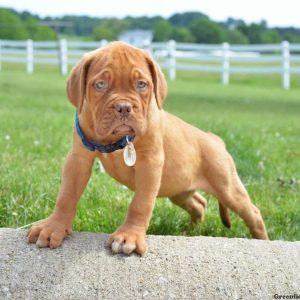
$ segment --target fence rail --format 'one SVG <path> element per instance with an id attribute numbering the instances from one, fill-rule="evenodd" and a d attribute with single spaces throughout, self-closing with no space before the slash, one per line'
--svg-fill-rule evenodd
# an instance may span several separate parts
<path id="1" fill-rule="evenodd" d="M 176 70 L 185 70 L 215 73 L 220 73 L 222 83 L 226 85 L 230 83 L 230 74 L 278 74 L 282 79 L 282 86 L 286 89 L 290 88 L 290 78 L 292 74 L 300 74 L 300 44 L 291 44 L 285 41 L 280 44 L 248 45 L 231 45 L 227 43 L 219 44 L 203 44 L 177 43 L 173 40 L 165 43 L 145 43 L 142 45 L 135 45 L 151 52 L 156 59 L 160 62 L 162 68 L 167 69 L 169 78 L 172 80 L 176 79 Z M 41 64 L 55 64 L 59 66 L 61 74 L 66 75 L 70 65 L 74 65 L 86 52 L 103 46 L 108 42 L 104 40 L 97 42 L 68 41 L 64 39 L 57 41 L 31 41 L 33 40 L 22 41 L 0 40 L 0 71 L 2 62 L 19 63 L 25 63 L 27 73 L 31 74 L 34 70 L 34 65 Z"/>

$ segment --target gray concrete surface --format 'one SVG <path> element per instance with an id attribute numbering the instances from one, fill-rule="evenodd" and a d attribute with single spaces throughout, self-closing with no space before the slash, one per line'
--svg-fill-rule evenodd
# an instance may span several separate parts
<path id="1" fill-rule="evenodd" d="M 143 258 L 136 256 L 112 255 L 105 245 L 107 235 L 103 234 L 83 233 L 75 233 L 67 239 L 62 247 L 56 250 L 40 249 L 33 245 L 27 244 L 24 230 L 0 229 L 0 299 L 118 299 L 274 299 L 274 295 L 300 295 L 300 242 L 265 241 L 237 239 L 197 237 L 147 236 L 149 249 L 147 255 Z"/>

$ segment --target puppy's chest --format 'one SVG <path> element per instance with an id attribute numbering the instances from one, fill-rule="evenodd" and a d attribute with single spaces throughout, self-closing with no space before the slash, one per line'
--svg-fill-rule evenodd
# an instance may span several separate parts
<path id="1" fill-rule="evenodd" d="M 106 172 L 112 177 L 119 182 L 125 185 L 131 189 L 134 189 L 135 182 L 134 177 L 135 174 L 134 167 L 129 167 L 125 164 L 123 156 L 123 150 L 119 150 L 112 153 L 103 154 L 99 154 L 98 156 Z"/>

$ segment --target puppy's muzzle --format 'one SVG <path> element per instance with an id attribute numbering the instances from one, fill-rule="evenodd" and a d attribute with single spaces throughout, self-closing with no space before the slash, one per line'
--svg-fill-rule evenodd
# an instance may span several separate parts
<path id="1" fill-rule="evenodd" d="M 119 103 L 115 103 L 114 106 L 115 112 L 122 118 L 127 118 L 132 111 L 132 105 L 130 103 L 126 102 L 117 102 Z"/>

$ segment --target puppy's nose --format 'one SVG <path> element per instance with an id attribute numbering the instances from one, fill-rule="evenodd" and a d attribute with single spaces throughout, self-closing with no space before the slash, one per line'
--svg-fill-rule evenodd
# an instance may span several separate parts
<path id="1" fill-rule="evenodd" d="M 132 107 L 130 103 L 126 103 L 120 102 L 121 103 L 116 103 L 114 106 L 115 110 L 120 114 L 126 116 L 132 111 Z"/>

